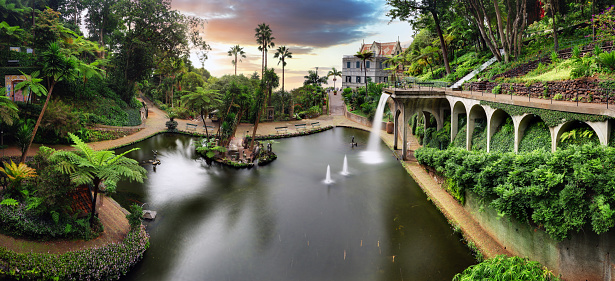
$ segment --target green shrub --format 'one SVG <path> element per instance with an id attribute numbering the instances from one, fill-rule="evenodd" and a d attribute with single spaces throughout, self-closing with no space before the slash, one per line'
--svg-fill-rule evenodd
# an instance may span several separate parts
<path id="1" fill-rule="evenodd" d="M 149 236 L 144 230 L 140 229 L 128 233 L 125 239 L 120 243 L 109 244 L 103 247 L 69 252 L 64 254 L 30 253 L 15 253 L 0 246 L 0 258 L 4 263 L 6 271 L 0 269 L 0 276 L 7 276 L 13 279 L 23 280 L 116 280 L 127 273 L 129 269 L 141 260 L 145 251 L 149 246 Z"/>
<path id="2" fill-rule="evenodd" d="M 578 46 L 574 46 L 574 48 L 572 50 L 571 55 L 572 53 L 572 58 L 576 59 L 580 59 L 581 50 L 579 46 L 577 45 Z"/>
<path id="3" fill-rule="evenodd" d="M 595 57 L 596 62 L 602 66 L 608 69 L 610 72 L 615 71 L 615 51 L 612 51 L 608 53 L 606 52 L 602 53 Z"/>
<path id="4" fill-rule="evenodd" d="M 143 212 L 143 208 L 140 206 L 136 204 L 132 204 L 130 207 L 130 213 L 125 216 L 128 220 L 132 230 L 134 230 L 138 229 L 141 225 Z"/>
<path id="5" fill-rule="evenodd" d="M 562 100 L 563 98 L 562 94 L 560 93 L 558 93 L 554 95 L 553 98 L 555 100 Z"/>
<path id="6" fill-rule="evenodd" d="M 447 178 L 462 196 L 466 190 L 475 193 L 483 203 L 490 205 L 501 216 L 509 216 L 521 222 L 525 222 L 542 229 L 556 241 L 560 241 L 570 236 L 571 232 L 577 232 L 589 226 L 598 235 L 611 229 L 615 224 L 615 213 L 610 206 L 615 206 L 615 200 L 611 179 L 615 177 L 615 148 L 602 146 L 590 143 L 582 146 L 572 145 L 565 149 L 560 149 L 553 153 L 537 149 L 531 152 L 509 153 L 487 153 L 479 151 L 466 151 L 458 148 L 441 151 L 433 148 L 421 148 L 414 152 L 419 164 L 430 166 Z"/>
<path id="7" fill-rule="evenodd" d="M 492 89 L 492 93 L 495 94 L 500 94 L 502 93 L 502 89 L 501 84 L 500 84 L 496 86 Z"/>
<path id="8" fill-rule="evenodd" d="M 547 281 L 554 281 L 559 279 L 539 263 L 534 261 L 530 261 L 526 258 L 521 258 L 516 256 L 510 257 L 503 255 L 499 255 L 491 259 L 486 260 L 476 265 L 472 265 L 454 277 L 453 281 L 487 280 L 499 281 L 500 280 L 524 280 Z"/>

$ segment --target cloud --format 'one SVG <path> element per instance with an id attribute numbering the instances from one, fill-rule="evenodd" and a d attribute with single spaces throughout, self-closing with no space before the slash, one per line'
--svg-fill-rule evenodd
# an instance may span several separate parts
<path id="1" fill-rule="evenodd" d="M 277 0 L 174 0 L 172 4 L 173 8 L 185 13 L 203 18 L 208 21 L 205 32 L 205 38 L 211 42 L 221 42 L 244 45 L 255 45 L 254 31 L 258 24 L 265 22 L 271 27 L 276 45 L 290 45 L 317 48 L 349 43 L 373 35 L 374 31 L 367 31 L 368 27 L 381 21 L 382 11 L 382 5 L 371 1 L 351 0 L 321 0 L 299 1 Z"/>

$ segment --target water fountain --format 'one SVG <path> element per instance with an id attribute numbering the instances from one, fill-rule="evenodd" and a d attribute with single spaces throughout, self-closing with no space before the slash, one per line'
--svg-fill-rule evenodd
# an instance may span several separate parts
<path id="1" fill-rule="evenodd" d="M 324 182 L 325 184 L 329 184 L 333 183 L 333 180 L 331 179 L 330 170 L 330 165 L 327 166 L 326 177 Z"/>
<path id="2" fill-rule="evenodd" d="M 342 175 L 346 176 L 350 174 L 348 170 L 347 156 L 345 155 L 343 164 L 343 168 L 341 172 Z"/>
<path id="3" fill-rule="evenodd" d="M 381 131 L 384 109 L 387 100 L 390 95 L 383 93 L 380 98 L 375 114 L 372 124 L 372 128 L 370 134 L 368 142 L 367 149 L 360 154 L 361 158 L 364 163 L 371 164 L 378 164 L 383 162 L 382 155 L 378 151 L 378 146 L 380 142 L 380 131 Z"/>

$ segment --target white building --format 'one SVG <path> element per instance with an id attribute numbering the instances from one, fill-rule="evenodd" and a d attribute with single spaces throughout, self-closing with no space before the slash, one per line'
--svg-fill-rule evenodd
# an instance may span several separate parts
<path id="1" fill-rule="evenodd" d="M 371 51 L 374 55 L 371 60 L 366 61 L 365 69 L 363 69 L 362 60 L 352 55 L 343 55 L 342 80 L 342 88 L 357 88 L 365 85 L 364 79 L 365 74 L 364 70 L 367 69 L 367 79 L 372 82 L 379 83 L 383 83 L 388 82 L 390 71 L 386 71 L 383 69 L 390 67 L 384 62 L 391 57 L 401 53 L 405 50 L 401 46 L 399 41 L 384 43 L 374 42 L 371 44 L 362 44 L 362 45 L 359 51 Z"/>

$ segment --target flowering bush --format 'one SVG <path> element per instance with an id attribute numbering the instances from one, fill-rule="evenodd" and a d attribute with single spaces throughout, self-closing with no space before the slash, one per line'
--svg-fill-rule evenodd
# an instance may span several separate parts
<path id="1" fill-rule="evenodd" d="M 131 267 L 141 260 L 145 251 L 149 246 L 149 237 L 143 228 L 138 229 L 130 232 L 122 242 L 117 244 L 113 243 L 100 248 L 76 251 L 63 254 L 27 253 L 22 254 L 13 252 L 0 247 L 0 279 L 8 277 L 17 279 L 48 280 L 116 280 L 127 273 Z"/>
<path id="2" fill-rule="evenodd" d="M 92 231 L 85 219 L 78 220 L 66 215 L 56 216 L 57 223 L 51 217 L 38 215 L 34 210 L 29 210 L 25 204 L 19 204 L 14 206 L 0 205 L 0 230 L 4 233 L 16 237 L 22 237 L 37 240 L 50 240 L 71 238 L 84 239 L 89 239 L 97 236 L 103 230 L 99 227 Z"/>
<path id="3" fill-rule="evenodd" d="M 599 14 L 593 16 L 591 20 L 592 25 L 596 28 L 597 33 L 597 37 L 603 40 L 611 40 L 615 39 L 615 6 L 610 6 L 604 11 Z"/>

